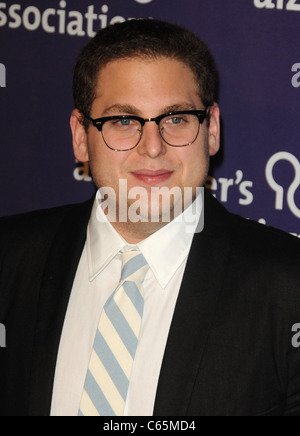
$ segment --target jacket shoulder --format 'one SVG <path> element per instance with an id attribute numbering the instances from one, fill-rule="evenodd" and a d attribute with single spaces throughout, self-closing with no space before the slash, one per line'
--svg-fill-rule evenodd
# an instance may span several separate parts
<path id="1" fill-rule="evenodd" d="M 7 239 L 12 239 L 23 236 L 24 238 L 29 237 L 36 233 L 39 234 L 43 231 L 47 233 L 61 221 L 65 215 L 70 210 L 70 206 L 62 206 L 58 207 L 38 210 L 34 211 L 0 218 L 0 241 L 3 241 Z"/>
<path id="2" fill-rule="evenodd" d="M 253 221 L 244 219 L 240 217 L 232 217 L 234 225 L 231 234 L 232 246 L 231 257 L 232 265 L 234 265 L 234 275 L 236 279 L 248 284 L 256 296 L 256 292 L 270 296 L 270 301 L 278 301 L 283 308 L 287 303 L 289 310 L 299 309 L 300 303 L 300 276 L 299 272 L 300 256 L 300 239 L 276 228 L 266 226 Z"/>
<path id="3" fill-rule="evenodd" d="M 212 234 L 221 234 L 226 233 L 234 247 L 241 252 L 246 253 L 251 253 L 264 256 L 265 255 L 284 257 L 294 253 L 300 257 L 300 239 L 282 230 L 261 224 L 255 221 L 244 218 L 230 212 L 209 193 L 205 192 L 205 198 L 206 202 L 205 211 L 205 221 L 204 228 L 207 226 Z"/>
<path id="4" fill-rule="evenodd" d="M 25 244 L 23 245 L 44 243 L 54 235 L 59 227 L 67 217 L 71 219 L 74 215 L 74 219 L 85 211 L 90 211 L 92 203 L 92 199 L 83 203 L 66 205 L 52 208 L 38 210 L 34 211 L 0 218 L 0 251 L 8 246 L 12 247 L 16 245 Z"/>
<path id="5" fill-rule="evenodd" d="M 264 225 L 252 220 L 248 220 L 236 215 L 232 215 L 232 221 L 234 225 L 235 240 L 240 242 L 240 244 L 245 248 L 257 250 L 261 251 L 263 254 L 266 250 L 270 253 L 279 254 L 286 256 L 290 253 L 294 253 L 300 256 L 300 239 L 282 230 L 269 226 Z"/>

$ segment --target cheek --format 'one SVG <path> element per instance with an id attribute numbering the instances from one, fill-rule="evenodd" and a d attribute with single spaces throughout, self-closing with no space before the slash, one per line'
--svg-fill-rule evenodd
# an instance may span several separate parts
<path id="1" fill-rule="evenodd" d="M 192 145 L 190 150 L 188 150 L 186 155 L 183 159 L 183 172 L 184 182 L 185 186 L 196 187 L 203 186 L 205 180 L 207 176 L 209 164 L 209 155 L 207 141 L 200 146 L 196 143 Z"/>
<path id="2" fill-rule="evenodd" d="M 89 145 L 89 159 L 90 167 L 94 182 L 98 188 L 101 187 L 107 186 L 115 187 L 118 183 L 119 179 L 121 176 L 120 168 L 122 168 L 122 156 L 118 153 L 114 152 L 110 150 L 103 144 L 98 142 L 94 143 L 90 142 Z"/>

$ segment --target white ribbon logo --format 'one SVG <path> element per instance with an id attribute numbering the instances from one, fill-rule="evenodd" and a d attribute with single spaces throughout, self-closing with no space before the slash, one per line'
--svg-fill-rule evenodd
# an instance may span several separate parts
<path id="1" fill-rule="evenodd" d="M 267 163 L 265 172 L 266 174 L 266 179 L 270 187 L 275 191 L 276 195 L 275 202 L 275 206 L 276 210 L 283 210 L 284 188 L 275 181 L 273 174 L 273 169 L 277 162 L 284 160 L 289 162 L 293 166 L 295 175 L 294 179 L 289 188 L 287 192 L 287 202 L 290 209 L 293 214 L 298 218 L 300 218 L 300 209 L 296 206 L 295 201 L 295 194 L 300 185 L 300 163 L 298 159 L 292 154 L 288 152 L 279 152 L 272 156 Z"/>

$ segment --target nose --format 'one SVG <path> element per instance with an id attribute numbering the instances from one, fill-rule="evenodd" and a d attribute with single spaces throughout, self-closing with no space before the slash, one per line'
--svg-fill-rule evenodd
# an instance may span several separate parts
<path id="1" fill-rule="evenodd" d="M 143 128 L 143 135 L 140 143 L 137 149 L 140 155 L 146 155 L 153 159 L 165 154 L 167 150 L 167 144 L 163 140 L 160 134 L 158 126 L 153 122 L 147 122 Z"/>

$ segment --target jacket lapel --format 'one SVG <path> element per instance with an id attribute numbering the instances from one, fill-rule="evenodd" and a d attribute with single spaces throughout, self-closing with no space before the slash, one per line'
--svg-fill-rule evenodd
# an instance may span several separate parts
<path id="1" fill-rule="evenodd" d="M 195 234 L 189 256 L 178 299 L 170 331 L 161 371 L 158 387 L 154 412 L 155 416 L 183 416 L 188 415 L 188 410 L 196 377 L 201 369 L 201 362 L 210 330 L 213 323 L 224 278 L 230 250 L 228 213 L 211 195 L 205 192 L 205 215 L 204 230 L 199 234 Z"/>
<path id="2" fill-rule="evenodd" d="M 40 294 L 39 309 L 37 317 L 34 349 L 32 361 L 32 368 L 29 415 L 50 415 L 52 392 L 58 348 L 70 294 L 80 257 L 85 243 L 87 226 L 93 202 L 91 200 L 80 205 L 70 206 L 54 239 L 48 258 L 44 273 Z"/>

